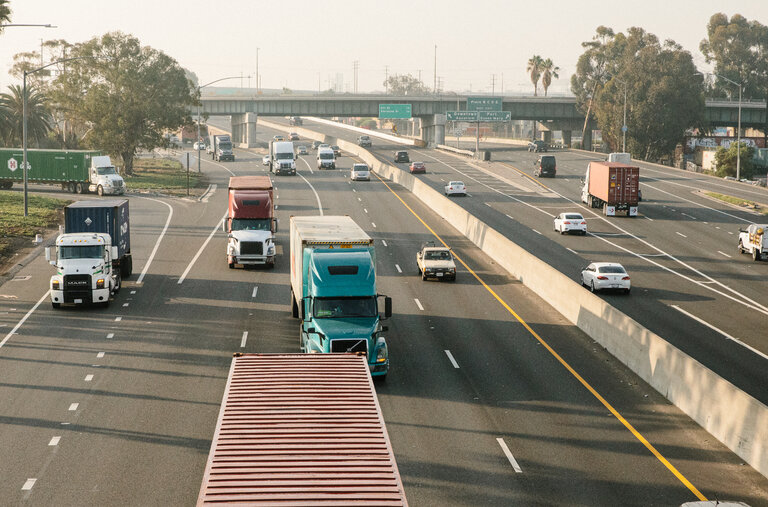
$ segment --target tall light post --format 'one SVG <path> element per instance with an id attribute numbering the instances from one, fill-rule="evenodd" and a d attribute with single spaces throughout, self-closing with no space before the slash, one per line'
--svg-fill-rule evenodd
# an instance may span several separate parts
<path id="1" fill-rule="evenodd" d="M 198 86 L 198 93 L 197 116 L 197 150 L 198 172 L 201 173 L 201 161 L 200 128 L 201 102 L 201 89 L 221 81 L 232 79 L 237 79 L 242 76 L 232 76 L 215 80 L 204 85 Z M 258 89 L 258 73 L 257 75 L 257 91 Z"/>
<path id="2" fill-rule="evenodd" d="M 23 158 L 22 162 L 24 197 L 24 216 L 28 217 L 28 172 L 27 149 L 27 76 L 37 72 L 53 65 L 70 61 L 84 59 L 94 57 L 88 56 L 83 56 L 79 57 L 75 57 L 54 61 L 30 71 L 23 71 L 23 83 L 22 94 L 23 98 L 22 109 L 22 138 Z"/>
<path id="3" fill-rule="evenodd" d="M 0 28 L 11 27 L 35 27 L 54 28 L 58 28 L 57 26 L 49 24 L 0 24 Z"/>
<path id="4" fill-rule="evenodd" d="M 741 150 L 740 141 L 741 126 L 742 106 L 742 93 L 743 83 L 738 83 L 729 79 L 725 77 L 714 73 L 709 73 L 725 81 L 738 87 L 739 91 L 738 105 L 737 136 L 737 156 L 736 179 L 739 180 L 740 178 L 740 154 Z M 700 75 L 704 75 L 698 72 L 694 74 Z"/>

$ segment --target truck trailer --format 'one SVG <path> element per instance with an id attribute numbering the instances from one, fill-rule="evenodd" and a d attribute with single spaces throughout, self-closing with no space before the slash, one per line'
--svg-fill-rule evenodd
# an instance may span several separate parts
<path id="1" fill-rule="evenodd" d="M 53 150 L 27 149 L 28 170 L 27 181 L 31 183 L 58 184 L 64 190 L 80 194 L 94 191 L 100 195 L 108 194 L 121 195 L 125 193 L 126 188 L 124 180 L 117 172 L 111 161 L 109 156 L 103 156 L 99 151 L 71 150 Z M 25 178 L 22 169 L 23 159 L 23 148 L 0 148 L 0 189 L 10 189 L 14 182 L 22 183 Z"/>
<path id="2" fill-rule="evenodd" d="M 400 475 L 365 357 L 357 354 L 243 354 L 237 353 L 232 362 L 197 502 L 197 506 L 218 504 L 337 506 L 351 505 L 408 506 Z"/>
<path id="3" fill-rule="evenodd" d="M 616 162 L 593 161 L 589 163 L 583 182 L 582 202 L 593 208 L 601 208 L 606 216 L 624 215 L 635 217 L 638 213 L 639 167 Z"/>
<path id="4" fill-rule="evenodd" d="M 227 250 L 227 262 L 230 269 L 238 265 L 266 265 L 272 269 L 275 264 L 275 234 L 277 230 L 277 220 L 274 213 L 274 194 L 272 182 L 268 175 L 262 176 L 238 176 L 230 178 L 228 194 L 228 212 L 223 225 L 224 231 L 228 233 Z"/>
<path id="5" fill-rule="evenodd" d="M 64 234 L 59 235 L 55 242 L 55 260 L 50 247 L 46 248 L 46 259 L 57 269 L 50 281 L 50 295 L 53 308 L 57 308 L 64 304 L 96 304 L 109 305 L 110 297 L 119 291 L 123 280 L 132 274 L 132 260 L 130 246 L 129 202 L 125 200 L 77 201 L 64 208 Z"/>
<path id="6" fill-rule="evenodd" d="M 218 161 L 235 161 L 235 159 L 231 137 L 229 135 L 219 134 L 211 134 L 209 138 L 209 148 L 213 160 Z"/>
<path id="7" fill-rule="evenodd" d="M 300 320 L 300 347 L 302 351 L 312 353 L 361 352 L 366 354 L 371 374 L 376 377 L 385 378 L 389 368 L 388 347 L 383 333 L 389 329 L 382 325 L 378 307 L 378 298 L 384 297 L 384 319 L 391 317 L 392 307 L 391 298 L 378 294 L 376 289 L 375 252 L 373 241 L 349 216 L 292 216 L 290 220 L 291 290 L 292 315 Z"/>

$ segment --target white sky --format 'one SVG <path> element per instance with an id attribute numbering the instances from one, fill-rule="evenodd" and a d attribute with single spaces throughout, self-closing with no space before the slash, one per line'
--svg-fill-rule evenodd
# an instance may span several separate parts
<path id="1" fill-rule="evenodd" d="M 136 36 L 142 43 L 164 52 L 197 74 L 203 84 L 227 76 L 252 75 L 251 86 L 255 87 L 257 46 L 262 87 L 316 90 L 335 85 L 338 73 L 343 75 L 344 91 L 352 91 L 353 61 L 359 61 L 358 91 L 382 90 L 387 66 L 389 74 L 411 73 L 432 87 L 434 76 L 434 45 L 437 44 L 437 73 L 445 90 L 490 94 L 492 75 L 496 76 L 495 93 L 500 94 L 503 75 L 505 94 L 532 94 L 532 87 L 525 71 L 526 62 L 534 53 L 553 60 L 561 69 L 560 79 L 553 82 L 549 94 L 565 94 L 578 57 L 583 51 L 580 43 L 591 39 L 598 25 L 609 26 L 618 32 L 637 25 L 663 39 L 673 39 L 691 52 L 699 69 L 710 70 L 697 46 L 706 35 L 706 25 L 712 13 L 739 14 L 768 25 L 768 0 L 550 0 L 541 2 L 516 0 L 442 1 L 406 0 L 129 0 L 11 0 L 12 23 L 52 23 L 56 29 L 9 27 L 0 36 L 0 92 L 15 80 L 8 75 L 14 53 L 39 49 L 40 38 L 81 42 L 115 29 Z M 240 86 L 240 79 L 222 82 L 221 86 Z"/>

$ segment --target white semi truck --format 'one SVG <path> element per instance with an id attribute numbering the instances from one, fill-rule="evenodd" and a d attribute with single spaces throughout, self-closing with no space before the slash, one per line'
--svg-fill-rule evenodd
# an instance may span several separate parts
<path id="1" fill-rule="evenodd" d="M 739 253 L 747 253 L 751 255 L 754 261 L 760 261 L 764 255 L 768 255 L 768 237 L 765 236 L 768 231 L 768 224 L 751 224 L 745 229 L 741 229 L 739 234 L 738 247 Z"/>

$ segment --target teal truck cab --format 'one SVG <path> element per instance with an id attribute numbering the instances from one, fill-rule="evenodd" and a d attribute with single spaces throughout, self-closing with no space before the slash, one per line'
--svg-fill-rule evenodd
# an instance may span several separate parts
<path id="1" fill-rule="evenodd" d="M 383 333 L 389 329 L 380 322 L 391 316 L 391 298 L 378 294 L 376 288 L 375 255 L 373 241 L 349 216 L 292 216 L 290 220 L 291 298 L 293 316 L 300 319 L 300 348 L 305 353 L 362 352 L 366 354 L 371 376 L 383 378 L 387 375 L 389 367 L 388 347 Z M 384 317 L 379 315 L 378 302 L 379 297 L 384 297 Z"/>

